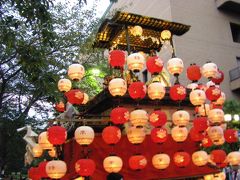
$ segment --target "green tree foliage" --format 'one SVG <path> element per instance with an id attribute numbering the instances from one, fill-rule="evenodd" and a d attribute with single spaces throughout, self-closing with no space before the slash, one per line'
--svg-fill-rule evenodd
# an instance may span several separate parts
<path id="1" fill-rule="evenodd" d="M 95 9 L 87 10 L 81 3 L 71 7 L 67 4 L 60 4 L 54 5 L 51 0 L 4 0 L 0 2 L 0 92 L 0 172 L 3 168 L 6 172 L 19 171 L 23 166 L 23 154 L 25 150 L 22 134 L 17 134 L 16 129 L 25 125 L 25 124 L 40 125 L 46 121 L 52 108 L 49 108 L 49 103 L 54 103 L 58 97 L 64 96 L 57 91 L 57 83 L 60 78 L 66 76 L 66 69 L 74 60 L 86 65 L 86 72 L 89 73 L 88 68 L 91 69 L 95 67 L 102 68 L 101 73 L 106 67 L 102 63 L 103 55 L 97 51 L 93 53 L 91 45 L 94 35 L 94 30 L 98 21 L 95 15 Z M 89 79 L 91 76 L 86 77 L 82 83 L 80 83 L 80 87 L 89 91 L 92 96 L 101 90 L 98 85 L 99 78 L 104 76 L 103 72 L 97 79 Z M 29 111 L 33 110 L 38 114 L 34 117 L 29 117 Z"/>
<path id="2" fill-rule="evenodd" d="M 223 109 L 226 115 L 227 114 L 231 114 L 232 116 L 235 115 L 235 114 L 240 116 L 240 102 L 236 100 L 229 100 L 225 102 L 224 105 Z M 235 121 L 237 120 L 231 119 L 233 120 L 227 123 L 227 124 L 229 128 L 232 128 L 240 130 L 240 121 Z"/>

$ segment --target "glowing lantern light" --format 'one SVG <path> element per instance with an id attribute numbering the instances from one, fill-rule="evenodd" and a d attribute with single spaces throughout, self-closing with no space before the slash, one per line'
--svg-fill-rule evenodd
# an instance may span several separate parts
<path id="1" fill-rule="evenodd" d="M 134 26 L 131 30 L 131 34 L 134 36 L 142 36 L 143 30 L 141 26 L 135 25 L 137 26 Z"/>
<path id="2" fill-rule="evenodd" d="M 96 168 L 96 165 L 94 161 L 90 159 L 79 159 L 75 164 L 75 171 L 81 176 L 87 177 L 88 176 L 92 176 Z"/>
<path id="3" fill-rule="evenodd" d="M 171 38 L 171 32 L 168 30 L 163 30 L 160 35 L 160 36 L 163 41 L 170 40 Z"/>
<path id="4" fill-rule="evenodd" d="M 72 85 L 71 81 L 68 79 L 60 79 L 58 82 L 58 87 L 59 91 L 63 92 L 67 92 L 71 89 Z"/>
<path id="5" fill-rule="evenodd" d="M 115 108 L 111 111 L 110 116 L 111 121 L 115 124 L 123 124 L 129 120 L 129 115 L 130 117 L 129 113 L 128 109 L 127 109 L 123 107 L 119 107 Z"/>
<path id="6" fill-rule="evenodd" d="M 73 89 L 65 93 L 65 95 L 67 98 L 68 102 L 74 105 L 81 105 L 84 99 L 84 93 L 82 92 L 78 89 Z"/>
<path id="7" fill-rule="evenodd" d="M 195 164 L 197 166 L 203 166 L 207 164 L 209 159 L 209 158 L 208 154 L 204 151 L 197 151 L 193 153 L 192 156 L 192 160 L 193 164 Z"/>
<path id="8" fill-rule="evenodd" d="M 226 99 L 225 93 L 223 92 L 221 92 L 221 96 L 216 100 L 215 104 L 219 105 L 223 105 Z"/>
<path id="9" fill-rule="evenodd" d="M 194 141 L 196 142 L 203 141 L 201 140 L 205 137 L 204 136 L 201 132 L 197 131 L 194 127 L 192 129 L 191 127 L 189 134 L 190 134 L 190 138 Z"/>
<path id="10" fill-rule="evenodd" d="M 127 132 L 127 137 L 130 143 L 135 144 L 139 144 L 143 142 L 145 138 L 145 132 L 143 128 L 130 127 Z"/>
<path id="11" fill-rule="evenodd" d="M 182 73 L 184 67 L 183 62 L 180 58 L 172 58 L 168 60 L 167 64 L 167 68 L 170 74 L 175 75 L 180 75 L 178 74 Z"/>
<path id="12" fill-rule="evenodd" d="M 226 159 L 226 155 L 225 151 L 221 150 L 213 150 L 212 152 L 211 150 L 210 159 L 210 160 L 217 164 L 217 165 L 220 164 L 224 163 L 225 159 Z"/>
<path id="13" fill-rule="evenodd" d="M 46 172 L 48 176 L 49 177 L 53 179 L 59 179 L 61 178 L 66 174 L 67 170 L 67 166 L 65 162 L 60 160 L 51 160 L 53 161 L 49 161 L 46 166 Z"/>
<path id="14" fill-rule="evenodd" d="M 185 99 L 186 95 L 186 88 L 183 86 L 179 84 L 177 84 L 171 87 L 170 88 L 170 98 L 175 101 L 180 101 Z"/>
<path id="15" fill-rule="evenodd" d="M 111 66 L 111 67 L 116 68 L 123 68 L 124 65 L 126 60 L 125 53 L 124 51 L 120 50 L 113 50 L 111 51 L 110 51 L 108 59 L 108 61 Z"/>
<path id="16" fill-rule="evenodd" d="M 166 113 L 160 110 L 156 110 L 154 111 L 150 114 L 149 119 L 150 124 L 156 127 L 163 126 L 165 125 L 167 121 L 167 117 Z"/>
<path id="17" fill-rule="evenodd" d="M 43 149 L 51 149 L 53 146 L 48 140 L 47 132 L 45 131 L 46 132 L 42 132 L 38 137 L 38 143 L 41 147 Z"/>
<path id="18" fill-rule="evenodd" d="M 222 137 L 217 141 L 213 141 L 213 144 L 219 146 L 224 144 L 225 143 L 225 139 L 226 138 Z"/>
<path id="19" fill-rule="evenodd" d="M 39 173 L 42 179 L 43 178 L 47 178 L 48 176 L 46 172 L 46 166 L 48 162 L 46 161 L 42 161 L 44 162 L 39 163 L 38 168 Z"/>
<path id="20" fill-rule="evenodd" d="M 55 109 L 59 112 L 64 112 L 65 110 L 65 105 L 62 101 L 60 102 L 55 104 Z"/>
<path id="21" fill-rule="evenodd" d="M 49 156 L 52 157 L 57 157 L 57 153 L 55 148 L 51 148 L 48 152 Z"/>
<path id="22" fill-rule="evenodd" d="M 212 140 L 207 136 L 205 136 L 202 140 L 202 146 L 206 148 L 209 147 L 211 147 L 213 144 Z"/>
<path id="23" fill-rule="evenodd" d="M 38 144 L 37 144 L 32 148 L 33 156 L 36 157 L 40 157 L 42 155 L 43 151 L 42 147 Z"/>
<path id="24" fill-rule="evenodd" d="M 209 137 L 212 141 L 213 142 L 218 142 L 220 138 L 221 139 L 223 136 L 223 129 L 219 126 L 212 126 L 214 127 L 209 127 L 208 132 L 207 132 Z"/>
<path id="25" fill-rule="evenodd" d="M 147 160 L 145 156 L 141 155 L 134 155 L 130 157 L 129 160 L 129 167 L 133 170 L 141 170 L 145 168 L 147 164 Z"/>
<path id="26" fill-rule="evenodd" d="M 109 126 L 105 128 L 104 128 L 102 132 L 102 137 L 105 143 L 110 144 L 108 145 L 113 145 L 118 143 L 121 138 L 121 131 L 118 127 L 114 126 Z"/>
<path id="27" fill-rule="evenodd" d="M 157 74 L 161 72 L 163 68 L 163 61 L 157 56 L 152 56 L 154 57 L 149 57 L 146 63 L 147 69 L 151 74 Z"/>
<path id="28" fill-rule="evenodd" d="M 157 99 L 160 100 L 164 98 L 166 92 L 165 87 L 161 84 L 163 83 L 158 82 L 154 82 L 150 84 L 149 84 L 147 92 L 148 92 L 148 95 L 150 99 L 155 100 Z"/>
<path id="29" fill-rule="evenodd" d="M 123 163 L 121 158 L 117 156 L 109 156 L 105 158 L 103 162 L 103 164 L 105 171 L 107 171 L 109 173 L 117 173 L 122 169 Z"/>
<path id="30" fill-rule="evenodd" d="M 142 127 L 140 126 L 145 126 L 147 124 L 148 120 L 148 114 L 145 110 L 139 109 L 135 110 L 130 113 L 130 121 L 133 125 L 134 126 L 138 127 L 138 126 Z"/>
<path id="31" fill-rule="evenodd" d="M 179 110 L 177 111 L 172 114 L 172 120 L 175 125 L 180 126 L 185 126 L 189 123 L 190 117 L 189 113 L 187 111 L 181 110 Z"/>
<path id="32" fill-rule="evenodd" d="M 187 75 L 188 79 L 194 82 L 198 81 L 201 77 L 201 71 L 199 66 L 195 64 L 191 65 L 187 68 Z"/>
<path id="33" fill-rule="evenodd" d="M 108 87 L 109 91 L 112 96 L 122 96 L 126 93 L 127 89 L 127 84 L 125 80 L 121 78 L 116 78 L 112 79 L 109 83 L 109 86 Z"/>
<path id="34" fill-rule="evenodd" d="M 187 89 L 189 89 L 193 90 L 197 88 L 198 88 L 198 84 L 196 83 L 191 83 L 187 85 Z"/>
<path id="35" fill-rule="evenodd" d="M 164 128 L 153 128 L 151 131 L 151 138 L 154 143 L 162 143 L 166 142 L 167 138 L 168 138 L 168 134 L 166 129 Z"/>
<path id="36" fill-rule="evenodd" d="M 211 86 L 204 92 L 206 93 L 206 97 L 211 101 L 216 101 L 219 97 L 220 99 L 221 94 L 221 90 L 215 86 Z"/>
<path id="37" fill-rule="evenodd" d="M 219 70 L 218 71 L 216 74 L 217 75 L 210 80 L 216 84 L 220 84 L 224 79 L 224 75 L 223 71 Z"/>
<path id="38" fill-rule="evenodd" d="M 229 143 L 233 143 L 238 142 L 238 134 L 237 130 L 233 129 L 226 129 L 228 130 L 224 131 L 224 136 L 225 140 Z"/>
<path id="39" fill-rule="evenodd" d="M 239 166 L 240 164 L 240 152 L 238 151 L 233 151 L 235 152 L 230 152 L 227 156 L 227 162 L 232 166 Z"/>
<path id="40" fill-rule="evenodd" d="M 84 93 L 84 98 L 82 104 L 87 104 L 89 100 L 89 98 L 88 94 Z"/>
<path id="41" fill-rule="evenodd" d="M 196 89 L 191 91 L 189 96 L 190 98 L 190 102 L 195 106 L 199 106 L 205 103 L 206 97 L 205 93 L 204 91 L 199 89 Z"/>
<path id="42" fill-rule="evenodd" d="M 196 128 L 196 131 L 202 132 L 206 130 L 208 127 L 208 119 L 205 117 L 198 117 L 193 120 L 193 126 L 195 130 Z"/>
<path id="43" fill-rule="evenodd" d="M 50 127 L 47 131 L 48 139 L 51 144 L 56 145 L 60 145 L 64 143 L 66 141 L 67 137 L 67 133 L 65 128 L 60 126 L 54 126 Z"/>
<path id="44" fill-rule="evenodd" d="M 218 71 L 217 65 L 211 62 L 207 62 L 209 63 L 205 63 L 202 67 L 201 72 L 203 76 L 209 79 L 210 78 L 216 77 L 216 75 Z"/>
<path id="45" fill-rule="evenodd" d="M 73 80 L 78 81 L 82 79 L 85 73 L 85 71 L 84 67 L 80 64 L 75 63 L 71 65 L 70 65 L 68 69 L 68 75 L 71 80 Z"/>
<path id="46" fill-rule="evenodd" d="M 174 163 L 177 167 L 182 167 L 180 168 L 188 166 L 191 160 L 190 155 L 186 152 L 178 152 L 174 153 L 173 159 Z"/>
<path id="47" fill-rule="evenodd" d="M 209 112 L 208 116 L 209 120 L 212 124 L 221 124 L 224 120 L 224 114 L 223 110 L 219 109 L 211 109 Z"/>
<path id="48" fill-rule="evenodd" d="M 88 145 L 92 143 L 94 139 L 94 130 L 89 126 L 82 126 L 78 127 L 75 131 L 75 139 L 78 144 L 83 145 Z"/>
<path id="49" fill-rule="evenodd" d="M 176 127 L 172 128 L 171 133 L 173 140 L 177 142 L 182 142 L 186 140 L 188 136 L 188 131 L 186 127 L 182 127 L 174 126 Z"/>
<path id="50" fill-rule="evenodd" d="M 128 69 L 134 72 L 138 72 L 142 70 L 144 68 L 145 60 L 144 56 L 140 53 L 134 53 L 130 55 L 127 58 L 127 63 Z"/>
<path id="51" fill-rule="evenodd" d="M 134 82 L 132 83 L 131 83 L 128 89 L 129 94 L 131 98 L 136 99 L 143 99 L 145 97 L 146 93 L 146 85 L 142 82 Z"/>
<path id="52" fill-rule="evenodd" d="M 152 157 L 152 163 L 154 167 L 154 168 L 164 170 L 162 169 L 166 169 L 169 165 L 170 163 L 170 159 L 169 155 L 165 154 L 161 153 L 163 154 L 157 154 Z"/>
<path id="53" fill-rule="evenodd" d="M 225 180 L 226 178 L 226 176 L 224 172 L 220 172 L 220 173 L 215 174 L 213 180 Z"/>
<path id="54" fill-rule="evenodd" d="M 195 109 L 196 114 L 197 113 L 201 116 L 208 116 L 210 108 L 210 105 L 208 104 L 203 104 L 199 106 L 198 105 Z"/>
<path id="55" fill-rule="evenodd" d="M 205 175 L 204 178 L 204 180 L 214 180 L 214 175 L 212 174 L 208 174 L 210 175 Z"/>

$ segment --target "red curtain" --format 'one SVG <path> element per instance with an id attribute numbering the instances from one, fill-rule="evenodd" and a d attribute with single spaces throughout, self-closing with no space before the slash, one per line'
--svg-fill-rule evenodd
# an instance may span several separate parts
<path id="1" fill-rule="evenodd" d="M 119 173 L 124 176 L 124 180 L 135 180 L 133 179 L 145 180 L 172 179 L 176 178 L 196 176 L 213 173 L 217 171 L 207 166 L 201 167 L 195 166 L 192 162 L 185 168 L 178 168 L 173 162 L 172 158 L 174 153 L 178 151 L 185 151 L 191 154 L 199 149 L 197 143 L 192 141 L 188 138 L 185 142 L 181 143 L 177 143 L 169 136 L 167 141 L 162 144 L 157 144 L 153 143 L 149 134 L 141 145 L 134 145 L 129 142 L 126 136 L 122 136 L 122 138 L 118 144 L 114 146 L 110 146 L 104 143 L 101 136 L 97 135 L 90 147 L 84 147 L 91 150 L 89 158 L 94 160 L 96 164 L 96 169 L 91 179 L 96 180 L 105 180 L 108 174 L 105 171 L 103 167 L 103 162 L 104 158 L 111 154 L 115 154 L 123 159 L 123 168 Z M 83 148 L 72 139 L 67 142 L 64 146 L 64 160 L 68 166 L 68 171 L 66 175 L 63 179 L 68 180 L 76 178 L 78 176 L 75 172 L 75 163 L 78 159 L 83 158 L 82 152 Z M 128 164 L 128 160 L 130 156 L 137 153 L 140 153 L 146 157 L 148 162 L 146 168 L 140 171 L 135 171 L 130 169 Z M 153 167 L 152 162 L 152 156 L 158 153 L 165 153 L 169 155 L 171 159 L 171 162 L 168 168 L 164 170 L 158 170 Z"/>

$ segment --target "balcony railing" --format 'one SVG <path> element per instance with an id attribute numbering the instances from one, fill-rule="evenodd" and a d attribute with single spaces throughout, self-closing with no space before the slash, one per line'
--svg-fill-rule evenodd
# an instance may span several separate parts
<path id="1" fill-rule="evenodd" d="M 233 81 L 240 78 L 240 66 L 237 67 L 229 71 L 230 81 Z"/>

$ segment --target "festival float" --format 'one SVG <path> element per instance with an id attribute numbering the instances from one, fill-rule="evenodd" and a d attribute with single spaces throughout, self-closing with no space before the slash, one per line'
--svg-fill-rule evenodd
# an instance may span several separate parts
<path id="1" fill-rule="evenodd" d="M 30 179 L 61 179 L 65 180 L 74 179 L 91 179 L 95 180 L 106 179 L 118 179 L 122 178 L 127 180 L 168 179 L 201 178 L 207 180 L 222 180 L 226 178 L 223 168 L 228 167 L 237 172 L 240 162 L 240 153 L 237 149 L 233 149 L 229 152 L 223 148 L 224 144 L 234 145 L 238 142 L 237 131 L 233 129 L 228 129 L 224 120 L 224 113 L 222 109 L 225 98 L 220 86 L 224 76 L 219 66 L 213 62 L 207 62 L 203 64 L 194 63 L 190 65 L 184 64 L 184 60 L 177 56 L 173 44 L 173 36 L 181 36 L 189 30 L 191 26 L 123 12 L 117 12 L 113 18 L 104 20 L 99 29 L 93 47 L 109 49 L 108 61 L 112 74 L 106 77 L 103 83 L 104 90 L 90 100 L 86 92 L 80 89 L 72 88 L 72 82 L 81 83 L 85 70 L 81 64 L 75 63 L 69 66 L 66 78 L 60 79 L 57 86 L 67 101 L 56 104 L 56 110 L 60 113 L 64 113 L 71 108 L 76 110 L 72 119 L 68 120 L 59 117 L 53 120 L 47 129 L 38 136 L 38 143 L 31 149 L 35 158 L 40 158 L 44 152 L 49 154 L 48 160 L 40 162 L 37 167 L 31 167 L 28 172 Z M 167 60 L 163 60 L 159 55 L 159 51 L 163 51 L 165 47 L 170 47 L 171 57 Z M 189 80 L 189 84 L 181 84 L 180 76 L 186 76 Z M 152 78 L 146 81 L 141 76 L 144 70 Z"/>

